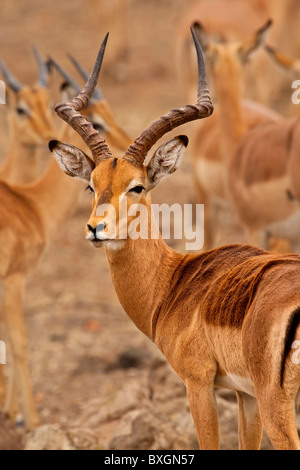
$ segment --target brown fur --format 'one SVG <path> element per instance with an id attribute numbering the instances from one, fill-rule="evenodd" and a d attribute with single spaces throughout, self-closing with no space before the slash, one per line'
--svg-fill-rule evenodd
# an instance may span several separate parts
<path id="1" fill-rule="evenodd" d="M 44 88 L 36 88 L 24 87 L 17 93 L 10 92 L 9 103 L 9 111 L 10 143 L 8 153 L 0 172 L 0 179 L 4 179 L 13 184 L 24 184 L 33 182 L 38 177 L 41 172 L 40 158 L 37 151 L 41 145 L 46 146 L 51 139 L 55 138 L 57 134 L 50 111 L 50 98 L 48 90 Z M 30 113 L 30 116 L 19 116 L 16 111 L 17 107 L 25 104 Z"/>
<path id="2" fill-rule="evenodd" d="M 258 183 L 271 181 L 281 177 L 287 173 L 293 134 L 295 125 L 298 121 L 294 119 L 288 120 L 283 126 L 283 122 L 274 123 L 256 128 L 249 132 L 241 142 L 237 150 L 237 154 L 230 166 L 231 178 L 241 178 L 247 186 Z"/>
<path id="3" fill-rule="evenodd" d="M 219 133 L 221 140 L 218 172 L 219 184 L 215 183 L 213 187 L 218 194 L 212 192 L 207 194 L 207 181 L 209 174 L 209 163 L 216 160 L 216 155 L 211 159 L 212 152 L 217 150 L 216 144 L 208 133 L 218 135 L 211 124 L 204 123 L 198 143 L 205 132 L 208 131 L 197 149 L 197 158 L 194 165 L 202 169 L 203 176 L 195 170 L 197 187 L 203 188 L 199 195 L 206 206 L 206 238 L 210 240 L 210 230 L 212 215 L 211 207 L 216 196 L 226 201 L 244 230 L 247 242 L 268 249 L 270 237 L 285 238 L 291 246 L 290 251 L 299 252 L 299 243 L 300 229 L 298 221 L 300 217 L 298 192 L 299 156 L 298 136 L 299 118 L 284 119 L 259 105 L 252 104 L 252 120 L 242 99 L 241 88 L 241 67 L 237 53 L 237 46 L 233 44 L 208 44 L 208 54 L 212 63 L 212 75 L 219 102 L 219 113 L 215 114 L 215 125 L 219 125 Z M 236 66 L 228 67 L 232 61 Z M 297 200 L 288 195 L 293 194 Z M 218 188 L 223 187 L 223 192 Z M 216 118 L 220 118 L 218 124 Z"/>
<path id="4" fill-rule="evenodd" d="M 257 173 L 262 174 L 261 178 L 266 178 L 271 171 L 279 173 L 278 167 L 273 168 L 272 161 L 263 157 L 257 162 L 256 155 L 249 151 L 243 160 L 237 150 L 250 132 L 255 135 L 258 128 L 267 130 L 271 124 L 279 122 L 281 117 L 269 109 L 257 103 L 243 99 L 244 95 L 243 66 L 239 52 L 248 42 L 228 43 L 216 44 L 209 41 L 206 46 L 206 52 L 210 65 L 213 82 L 218 102 L 215 112 L 211 119 L 206 121 L 201 125 L 195 140 L 194 151 L 195 184 L 198 193 L 196 202 L 205 204 L 205 249 L 212 248 L 215 243 L 213 234 L 214 212 L 215 201 L 222 201 L 229 208 L 235 209 L 235 198 L 242 197 L 240 187 L 232 194 L 235 189 L 235 185 L 245 185 L 244 177 L 249 181 L 256 177 Z M 217 174 L 210 175 L 211 165 L 217 163 L 216 170 Z M 257 33 L 252 39 L 253 44 L 256 44 Z M 215 182 L 208 184 L 212 176 Z M 246 141 L 251 145 L 254 139 Z M 262 173 L 258 171 L 263 166 Z M 265 146 L 267 141 L 263 140 Z"/>
<path id="5" fill-rule="evenodd" d="M 133 240 L 129 238 L 117 249 L 106 249 L 113 283 L 119 299 L 125 311 L 139 329 L 156 343 L 186 385 L 190 405 L 199 439 L 200 449 L 214 449 L 219 447 L 217 417 L 214 399 L 214 386 L 225 386 L 237 390 L 239 399 L 240 421 L 240 448 L 259 448 L 263 423 L 275 449 L 300 449 L 300 444 L 292 411 L 300 385 L 300 366 L 291 367 L 288 346 L 299 330 L 298 320 L 290 327 L 295 308 L 300 304 L 300 257 L 296 255 L 276 255 L 248 245 L 230 245 L 196 255 L 184 255 L 173 251 L 161 240 Z M 118 211 L 117 199 L 132 178 L 138 179 L 146 188 L 147 182 L 145 170 L 136 168 L 122 159 L 113 173 L 108 159 L 97 166 L 91 175 L 98 199 L 106 188 L 108 180 L 112 182 L 113 196 L 111 202 Z M 94 227 L 104 219 L 96 215 L 96 202 L 88 224 Z M 146 205 L 150 224 L 150 196 L 145 194 L 140 196 L 139 202 Z M 231 377 L 236 377 L 246 385 L 226 384 Z M 137 201 L 129 199 L 129 205 Z M 203 420 L 207 423 L 203 432 Z M 285 378 L 281 384 L 281 374 Z M 285 414 L 286 420 L 279 418 Z"/>
<path id="6" fill-rule="evenodd" d="M 113 283 L 121 305 L 137 327 L 157 345 L 184 382 L 201 449 L 219 449 L 218 418 L 214 388 L 223 387 L 236 390 L 239 404 L 239 443 L 241 449 L 259 449 L 263 425 L 275 449 L 300 449 L 300 443 L 295 420 L 295 403 L 300 387 L 300 367 L 289 362 L 289 354 L 284 362 L 285 340 L 290 339 L 291 317 L 300 303 L 300 257 L 296 255 L 274 255 L 247 245 L 231 245 L 198 255 L 185 255 L 175 252 L 165 244 L 161 237 L 130 238 L 128 218 L 114 220 L 110 212 L 100 215 L 98 202 L 109 185 L 112 189 L 110 202 L 118 214 L 120 198 L 127 189 L 126 200 L 128 211 L 138 203 L 144 206 L 143 213 L 149 228 L 152 216 L 150 191 L 153 187 L 153 174 L 158 181 L 177 168 L 187 142 L 186 138 L 177 137 L 159 147 L 146 166 L 134 166 L 126 160 L 127 152 L 112 171 L 111 159 L 102 159 L 89 175 L 86 171 L 86 155 L 77 149 L 76 153 L 58 141 L 52 149 L 58 160 L 64 159 L 66 168 L 76 168 L 76 176 L 90 182 L 95 191 L 92 212 L 86 226 L 86 238 L 96 247 L 105 247 Z M 127 238 L 96 233 L 104 223 L 113 226 L 115 235 L 124 224 Z M 126 188 L 134 181 L 145 188 L 136 195 Z M 292 325 L 296 335 L 300 334 L 300 325 Z M 284 379 L 281 384 L 280 375 L 284 368 Z"/>
<path id="7" fill-rule="evenodd" d="M 177 38 L 178 70 L 179 76 L 182 82 L 182 87 L 188 94 L 189 98 L 193 96 L 195 77 L 193 71 L 193 57 L 191 53 L 190 39 L 187 33 L 189 26 L 196 21 L 200 21 L 209 35 L 213 40 L 242 41 L 246 39 L 270 17 L 274 22 L 270 35 L 270 44 L 284 49 L 296 55 L 300 53 L 300 43 L 298 39 L 298 30 L 300 11 L 298 0 L 195 0 L 182 16 L 178 28 Z M 269 106 L 279 99 L 284 86 L 289 88 L 289 80 L 281 73 L 277 71 L 264 52 L 260 52 L 253 63 L 248 65 L 245 74 L 247 97 Z M 263 77 L 263 80 L 258 80 L 257 77 Z"/>
<path id="8" fill-rule="evenodd" d="M 7 392 L 4 377 L 0 368 L 0 396 L 5 397 L 4 411 L 14 420 L 18 410 L 18 396 L 27 428 L 31 429 L 39 424 L 31 388 L 27 359 L 26 334 L 23 313 L 23 295 L 26 276 L 36 265 L 52 240 L 56 237 L 66 220 L 76 208 L 76 202 L 81 186 L 75 183 L 62 173 L 54 159 L 53 159 L 44 175 L 34 183 L 25 187 L 0 183 L 0 190 L 1 205 L 0 210 L 0 277 L 3 283 L 2 318 L 5 324 L 12 352 L 14 366 Z M 125 142 L 129 145 L 131 141 L 112 118 L 112 114 L 107 103 L 98 105 L 94 102 L 92 111 L 89 107 L 85 111 L 95 116 L 98 112 L 101 119 L 106 120 L 101 113 L 104 108 L 110 115 L 109 127 L 106 133 L 108 139 L 120 148 L 124 148 Z M 69 132 L 69 127 L 63 127 L 62 139 L 81 145 L 81 141 L 75 131 Z M 10 162 L 14 170 L 17 162 Z M 37 92 L 32 100 L 40 96 Z M 38 131 L 41 132 L 42 124 Z"/>

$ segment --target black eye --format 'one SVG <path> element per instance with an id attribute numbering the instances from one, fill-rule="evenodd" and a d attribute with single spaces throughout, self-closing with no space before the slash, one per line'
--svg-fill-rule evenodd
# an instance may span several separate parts
<path id="1" fill-rule="evenodd" d="M 90 192 L 93 193 L 94 193 L 94 192 L 93 188 L 89 185 L 85 188 L 85 190 Z"/>
<path id="2" fill-rule="evenodd" d="M 97 123 L 93 123 L 93 126 L 96 131 L 100 132 L 104 132 L 105 130 L 105 129 L 101 124 Z"/>
<path id="3" fill-rule="evenodd" d="M 26 111 L 22 108 L 21 107 L 17 107 L 16 110 L 17 114 L 22 115 L 26 115 Z"/>
<path id="4" fill-rule="evenodd" d="M 141 186 L 137 186 L 129 190 L 129 192 L 133 192 L 138 194 L 142 193 L 143 189 L 144 191 L 145 189 L 144 187 L 140 185 Z"/>

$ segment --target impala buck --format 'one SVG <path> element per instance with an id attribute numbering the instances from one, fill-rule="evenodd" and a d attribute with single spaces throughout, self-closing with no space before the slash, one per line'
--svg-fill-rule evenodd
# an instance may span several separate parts
<path id="1" fill-rule="evenodd" d="M 9 116 L 10 138 L 8 153 L 3 165 L 0 169 L 0 179 L 4 179 L 13 184 L 24 184 L 33 182 L 41 173 L 41 157 L 37 154 L 40 147 L 47 144 L 50 138 L 54 138 L 57 134 L 53 121 L 50 109 L 50 98 L 48 88 L 48 71 L 45 63 L 36 49 L 34 51 L 39 67 L 39 74 L 37 86 L 31 87 L 22 85 L 10 72 L 3 62 L 0 62 L 0 66 L 5 82 L 9 88 L 8 101 Z"/>
<path id="2" fill-rule="evenodd" d="M 9 184 L 5 181 L 0 182 L 0 196 L 1 200 L 0 211 L 0 277 L 2 284 L 2 298 L 1 319 L 5 326 L 12 353 L 12 367 L 7 390 L 3 370 L 5 366 L 0 365 L 0 402 L 5 413 L 14 421 L 18 410 L 18 397 L 20 401 L 21 409 L 27 429 L 31 429 L 39 424 L 39 419 L 36 411 L 32 392 L 27 358 L 26 331 L 23 314 L 24 288 L 26 277 L 34 268 L 45 252 L 49 245 L 58 234 L 65 220 L 73 214 L 79 194 L 82 189 L 81 185 L 74 185 L 62 172 L 53 158 L 48 168 L 41 178 L 30 185 L 23 187 Z M 93 97 L 87 104 L 85 112 L 93 121 L 95 126 L 99 126 L 110 144 L 121 150 L 128 147 L 132 141 L 120 127 L 115 120 L 108 104 L 99 94 L 99 90 L 95 90 Z M 81 145 L 80 136 L 67 125 L 63 128 L 62 137 L 73 144 Z M 70 81 L 72 85 L 79 89 L 71 77 L 64 75 L 64 79 Z"/>
<path id="3" fill-rule="evenodd" d="M 272 23 L 268 21 L 263 27 L 244 41 L 231 41 L 219 43 L 211 40 L 202 26 L 198 23 L 194 24 L 195 31 L 200 41 L 209 65 L 217 102 L 214 114 L 211 119 L 203 121 L 195 133 L 193 152 L 194 177 L 196 201 L 205 205 L 205 249 L 213 248 L 219 244 L 220 237 L 231 241 L 242 233 L 234 215 L 230 192 L 229 175 L 229 167 L 239 144 L 247 132 L 257 127 L 279 121 L 281 116 L 256 102 L 245 99 L 244 66 L 251 58 L 264 44 L 265 38 Z M 256 175 L 259 170 L 256 164 L 247 164 L 247 176 Z M 233 219 L 225 236 L 223 218 L 229 215 Z M 258 241 L 250 239 L 253 244 Z"/>
<path id="4" fill-rule="evenodd" d="M 119 237 L 118 233 L 127 229 L 134 218 L 133 213 L 137 204 L 144 207 L 142 223 L 152 224 L 150 191 L 164 178 L 179 167 L 188 139 L 181 135 L 158 147 L 146 167 L 144 163 L 147 154 L 159 139 L 175 128 L 185 123 L 210 116 L 213 110 L 207 89 L 203 59 L 198 40 L 193 32 L 198 61 L 198 97 L 196 105 L 188 105 L 171 111 L 153 123 L 138 137 L 121 158 L 115 158 L 104 140 L 80 112 L 92 95 L 97 82 L 107 37 L 100 49 L 93 71 L 83 90 L 70 102 L 56 105 L 56 113 L 77 131 L 92 152 L 92 159 L 77 148 L 54 140 L 48 144 L 63 171 L 72 177 L 83 179 L 91 188 L 93 199 L 93 210 L 86 227 L 86 239 L 96 247 L 105 247 L 113 283 L 122 306 L 137 327 L 159 347 L 185 384 L 189 402 L 199 439 L 200 449 L 219 449 L 218 422 L 214 388 L 223 387 L 236 390 L 239 404 L 240 449 L 257 449 L 260 445 L 263 425 L 276 449 L 300 449 L 300 445 L 295 420 L 295 402 L 299 401 L 300 373 L 299 361 L 294 361 L 294 340 L 300 337 L 300 258 L 296 255 L 275 255 L 247 245 L 229 245 L 201 254 L 180 254 L 169 248 L 159 236 L 133 239 L 128 236 Z M 124 214 L 114 220 L 113 213 L 119 214 L 119 208 L 124 202 L 128 210 L 128 223 Z"/>

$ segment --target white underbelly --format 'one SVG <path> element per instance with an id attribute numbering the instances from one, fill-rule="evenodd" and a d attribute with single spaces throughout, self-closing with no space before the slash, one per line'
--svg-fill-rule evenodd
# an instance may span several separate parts
<path id="1" fill-rule="evenodd" d="M 223 388 L 230 389 L 242 392 L 249 394 L 247 395 L 255 396 L 255 393 L 254 386 L 250 378 L 241 377 L 233 374 L 229 374 L 225 376 L 217 375 L 215 381 L 215 386 L 218 388 Z"/>

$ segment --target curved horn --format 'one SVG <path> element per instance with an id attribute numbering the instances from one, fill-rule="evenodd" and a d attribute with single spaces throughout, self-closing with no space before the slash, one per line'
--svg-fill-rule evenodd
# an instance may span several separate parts
<path id="1" fill-rule="evenodd" d="M 72 55 L 68 53 L 67 55 L 70 60 L 81 76 L 87 82 L 89 75 L 86 71 Z M 104 100 L 104 96 L 101 89 L 100 88 L 98 84 L 93 94 L 93 98 L 96 100 L 100 101 Z"/>
<path id="2" fill-rule="evenodd" d="M 34 54 L 39 67 L 39 75 L 38 84 L 40 87 L 47 88 L 49 83 L 48 76 L 48 67 L 46 62 L 44 61 L 37 48 L 34 45 L 33 50 Z"/>
<path id="3" fill-rule="evenodd" d="M 123 158 L 137 165 L 142 166 L 148 152 L 157 141 L 165 134 L 177 127 L 194 120 L 206 118 L 213 113 L 213 106 L 208 91 L 205 70 L 205 66 L 200 44 L 192 27 L 191 31 L 197 54 L 198 70 L 198 80 L 197 103 L 194 105 L 187 105 L 179 109 L 174 109 L 151 124 L 134 142 L 128 149 Z"/>
<path id="4" fill-rule="evenodd" d="M 2 59 L 0 59 L 0 66 L 3 76 L 4 79 L 9 87 L 16 93 L 20 91 L 23 87 L 23 86 L 10 72 L 4 63 Z"/>
<path id="5" fill-rule="evenodd" d="M 59 117 L 66 121 L 82 138 L 91 151 L 96 165 L 102 160 L 107 158 L 111 158 L 112 155 L 105 141 L 94 128 L 87 118 L 79 113 L 87 104 L 92 95 L 97 84 L 98 79 L 102 63 L 108 37 L 108 33 L 107 33 L 98 53 L 93 70 L 86 84 L 80 93 L 69 103 L 61 103 L 55 106 L 55 110 Z"/>

